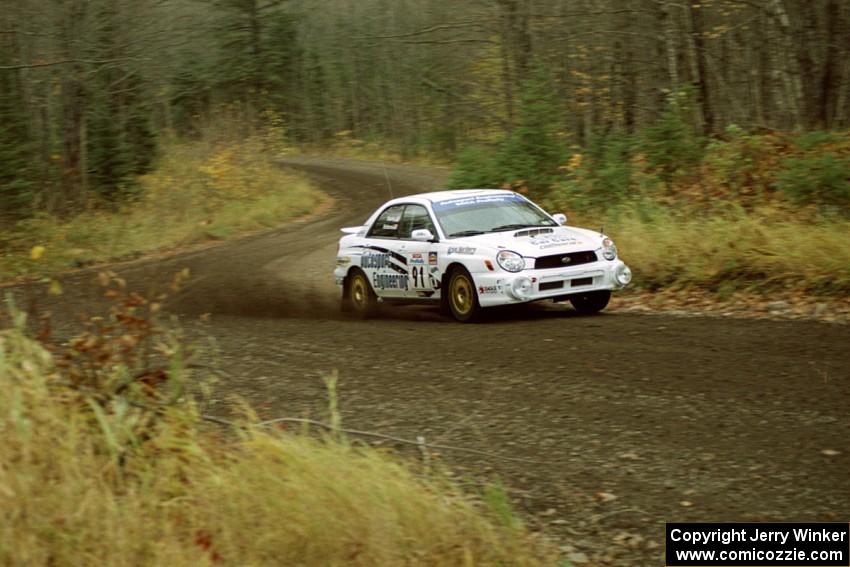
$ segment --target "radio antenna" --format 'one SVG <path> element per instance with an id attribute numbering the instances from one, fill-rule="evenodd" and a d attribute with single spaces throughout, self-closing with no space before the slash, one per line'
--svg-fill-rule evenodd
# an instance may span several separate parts
<path id="1" fill-rule="evenodd" d="M 382 168 L 384 173 L 387 186 L 391 199 L 394 198 L 391 184 L 385 164 L 382 161 Z"/>

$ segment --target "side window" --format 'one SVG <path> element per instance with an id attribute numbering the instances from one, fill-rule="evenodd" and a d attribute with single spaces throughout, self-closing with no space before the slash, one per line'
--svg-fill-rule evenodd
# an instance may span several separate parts
<path id="1" fill-rule="evenodd" d="M 403 205 L 397 205 L 388 208 L 380 214 L 368 232 L 367 237 L 384 238 L 397 238 L 400 224 L 404 207 Z"/>
<path id="2" fill-rule="evenodd" d="M 407 205 L 404 211 L 402 218 L 398 236 L 403 239 L 409 239 L 414 230 L 423 229 L 427 229 L 436 235 L 436 231 L 429 214 L 426 208 L 420 205 Z"/>

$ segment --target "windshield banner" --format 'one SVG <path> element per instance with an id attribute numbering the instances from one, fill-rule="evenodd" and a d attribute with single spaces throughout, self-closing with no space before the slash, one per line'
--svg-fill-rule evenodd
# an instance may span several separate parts
<path id="1" fill-rule="evenodd" d="M 525 202 L 525 199 L 518 195 L 513 193 L 507 193 L 503 195 L 489 195 L 473 196 L 441 201 L 433 203 L 433 209 L 436 211 L 442 211 L 485 204 L 498 203 Z"/>

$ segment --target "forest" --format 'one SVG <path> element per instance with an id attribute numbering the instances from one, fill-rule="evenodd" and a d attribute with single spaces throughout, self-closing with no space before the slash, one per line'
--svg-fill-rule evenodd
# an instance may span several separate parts
<path id="1" fill-rule="evenodd" d="M 225 105 L 234 105 L 249 125 L 272 113 L 282 118 L 289 142 L 319 146 L 343 138 L 382 142 L 406 156 L 429 154 L 450 157 L 470 143 L 494 143 L 520 128 L 540 128 L 555 140 L 583 146 L 603 136 L 632 134 L 654 126 L 677 94 L 688 100 L 684 125 L 698 135 L 722 135 L 731 125 L 749 132 L 830 130 L 850 127 L 850 5 L 839 0 L 464 0 L 66 0 L 51 2 L 21 0 L 7 3 L 0 17 L 0 185 L 4 212 L 25 213 L 35 207 L 58 211 L 81 207 L 90 197 L 119 198 L 134 176 L 150 169 L 164 135 L 190 136 Z"/>

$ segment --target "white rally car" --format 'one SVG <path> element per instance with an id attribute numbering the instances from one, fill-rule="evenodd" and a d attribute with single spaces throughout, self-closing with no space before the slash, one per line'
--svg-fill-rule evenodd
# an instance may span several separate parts
<path id="1" fill-rule="evenodd" d="M 615 244 L 604 235 L 594 231 L 566 226 L 566 218 L 563 214 L 550 215 L 521 195 L 511 191 L 478 189 L 435 192 L 394 199 L 381 206 L 362 226 L 343 228 L 345 235 L 340 240 L 335 273 L 337 284 L 342 287 L 342 309 L 363 316 L 373 313 L 379 302 L 440 302 L 442 309 L 464 323 L 479 318 L 482 308 L 548 299 L 558 301 L 569 300 L 578 312 L 591 313 L 600 311 L 608 304 L 612 290 L 622 289 L 631 281 L 631 270 L 618 258 Z"/>

